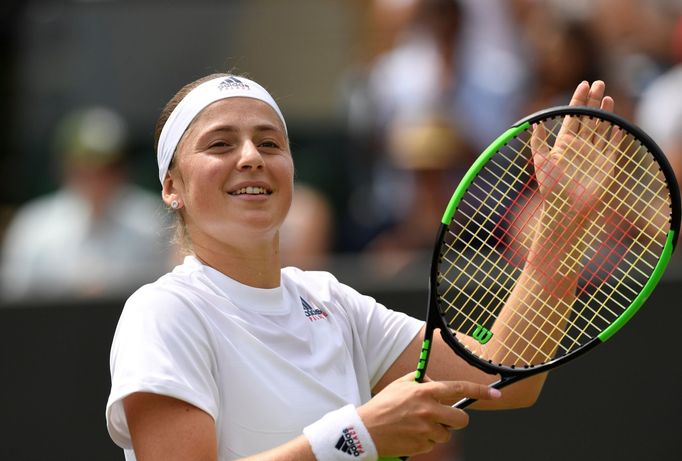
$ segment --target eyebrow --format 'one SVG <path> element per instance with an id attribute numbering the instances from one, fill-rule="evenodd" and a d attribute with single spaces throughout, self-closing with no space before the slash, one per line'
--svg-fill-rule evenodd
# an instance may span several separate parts
<path id="1" fill-rule="evenodd" d="M 218 125 L 201 134 L 200 136 L 221 131 L 234 132 L 241 131 L 236 126 L 232 125 Z M 259 132 L 270 131 L 274 131 L 283 132 L 282 128 L 274 124 L 264 123 L 265 124 L 260 124 L 253 127 L 254 131 Z"/>

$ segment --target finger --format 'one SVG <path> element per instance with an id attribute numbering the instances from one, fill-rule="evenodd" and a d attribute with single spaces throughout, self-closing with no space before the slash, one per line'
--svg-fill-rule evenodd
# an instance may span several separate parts
<path id="1" fill-rule="evenodd" d="M 589 92 L 591 87 L 587 81 L 582 81 L 576 88 L 569 103 L 569 105 L 573 106 L 577 106 L 586 105 L 588 97 Z"/>
<path id="2" fill-rule="evenodd" d="M 415 382 L 416 378 L 416 373 L 417 372 L 413 371 L 395 380 L 395 382 Z M 426 380 L 426 378 L 423 379 Z"/>
<path id="3" fill-rule="evenodd" d="M 601 121 L 598 125 L 596 132 L 598 149 L 604 149 L 608 142 L 608 132 L 612 125 L 611 123 L 605 121 Z M 613 112 L 615 105 L 613 98 L 606 96 L 602 99 L 600 108 L 605 111 Z"/>
<path id="4" fill-rule="evenodd" d="M 455 426 L 438 422 L 434 424 L 427 438 L 432 442 L 439 443 L 446 443 L 451 439 L 452 435 L 451 429 L 460 429 L 467 426 L 469 419 L 467 414 L 465 412 L 464 416 L 460 415 L 451 415 L 445 418 L 446 421 L 455 424 Z"/>
<path id="5" fill-rule="evenodd" d="M 586 106 L 598 108 L 601 107 L 602 101 L 604 97 L 605 89 L 606 87 L 604 82 L 600 80 L 596 80 L 590 87 L 587 95 L 587 99 Z"/>
<path id="6" fill-rule="evenodd" d="M 439 412 L 435 415 L 436 421 L 443 429 L 449 432 L 449 430 L 458 430 L 467 427 L 469 423 L 469 415 L 463 410 L 457 408 L 442 406 Z M 430 438 L 433 440 L 433 434 Z"/>
<path id="7" fill-rule="evenodd" d="M 442 403 L 451 405 L 464 398 L 470 398 L 478 400 L 485 399 L 487 400 L 499 398 L 501 394 L 499 390 L 490 387 L 486 385 L 464 381 L 440 381 L 436 382 L 427 383 L 431 388 L 432 395 L 434 399 Z"/>
<path id="8" fill-rule="evenodd" d="M 584 106 L 587 102 L 590 89 L 590 84 L 586 81 L 582 81 L 576 88 L 569 103 L 570 106 Z M 561 128 L 557 137 L 559 140 L 566 132 L 577 133 L 580 126 L 580 119 L 577 117 L 568 116 L 564 118 Z"/>
<path id="9" fill-rule="evenodd" d="M 547 131 L 545 128 L 543 123 L 533 124 L 531 136 L 531 150 L 534 161 L 538 167 L 546 160 L 549 154 L 550 148 L 547 142 Z"/>
<path id="10" fill-rule="evenodd" d="M 602 99 L 600 108 L 606 111 L 613 112 L 615 107 L 615 102 L 612 97 L 608 96 L 604 96 Z"/>
<path id="11" fill-rule="evenodd" d="M 590 143 L 598 142 L 598 139 L 595 139 L 595 135 L 599 135 L 596 131 L 598 126 L 598 120 L 593 117 L 581 117 L 581 124 L 579 132 L 579 136 L 587 142 Z M 602 105 L 606 87 L 604 82 L 600 80 L 596 80 L 590 87 L 587 97 L 586 105 L 589 107 L 600 108 Z"/>
<path id="12" fill-rule="evenodd" d="M 625 145 L 626 133 L 618 127 L 614 127 L 612 130 L 611 135 L 609 142 L 609 147 L 607 150 L 609 153 L 608 158 L 609 166 L 612 171 L 618 159 L 618 156 L 624 153 L 624 152 L 629 146 Z"/>

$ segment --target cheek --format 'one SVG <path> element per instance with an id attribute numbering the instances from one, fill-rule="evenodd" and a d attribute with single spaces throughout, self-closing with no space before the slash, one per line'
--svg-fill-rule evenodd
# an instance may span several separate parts
<path id="1" fill-rule="evenodd" d="M 282 183 L 286 185 L 288 196 L 289 194 L 289 201 L 290 203 L 293 195 L 294 181 L 294 169 L 293 162 L 290 161 L 282 170 Z"/>
<path id="2" fill-rule="evenodd" d="M 201 198 L 201 194 L 209 190 L 222 189 L 225 182 L 226 168 L 219 158 L 206 161 L 196 162 L 188 162 L 183 175 L 186 190 L 190 196 L 197 195 Z"/>

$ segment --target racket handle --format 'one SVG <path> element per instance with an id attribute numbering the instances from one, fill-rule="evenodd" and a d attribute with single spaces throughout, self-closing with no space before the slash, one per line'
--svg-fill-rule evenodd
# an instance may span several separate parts
<path id="1" fill-rule="evenodd" d="M 383 458 L 384 457 L 380 458 L 376 461 L 405 461 L 409 458 L 407 457 L 397 457 Z"/>
<path id="2" fill-rule="evenodd" d="M 477 399 L 471 398 L 464 398 L 452 405 L 453 408 L 456 408 L 463 409 L 469 406 L 477 401 Z"/>

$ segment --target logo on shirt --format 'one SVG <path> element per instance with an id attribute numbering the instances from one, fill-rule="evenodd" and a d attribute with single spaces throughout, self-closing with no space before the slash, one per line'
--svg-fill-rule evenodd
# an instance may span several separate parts
<path id="1" fill-rule="evenodd" d="M 321 320 L 325 319 L 329 314 L 323 311 L 318 308 L 311 306 L 306 300 L 301 297 L 301 301 L 304 313 L 308 320 L 312 322 L 314 321 Z"/>
<path id="2" fill-rule="evenodd" d="M 250 90 L 249 86 L 238 79 L 236 77 L 230 76 L 219 83 L 218 88 L 220 90 Z"/>
<path id="3" fill-rule="evenodd" d="M 352 425 L 342 430 L 342 434 L 335 446 L 336 449 L 344 453 L 354 457 L 359 457 L 366 452 Z"/>

